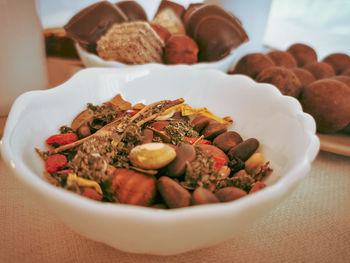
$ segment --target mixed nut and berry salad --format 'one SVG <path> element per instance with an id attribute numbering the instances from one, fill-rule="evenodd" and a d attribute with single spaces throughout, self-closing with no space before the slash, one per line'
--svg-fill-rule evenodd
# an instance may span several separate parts
<path id="1" fill-rule="evenodd" d="M 194 108 L 184 103 L 184 99 L 158 101 L 148 105 L 138 104 L 133 105 L 118 95 L 109 101 L 100 105 L 87 104 L 86 109 L 76 116 L 70 126 L 62 126 L 59 133 L 45 139 L 49 149 L 45 151 L 36 150 L 45 162 L 45 176 L 50 183 L 94 200 L 160 208 L 176 208 L 202 204 L 233 201 L 265 187 L 264 180 L 272 171 L 262 154 L 258 152 L 259 142 L 256 138 L 243 139 L 236 131 L 227 131 L 233 120 L 229 117 L 219 118 L 206 108 Z"/>

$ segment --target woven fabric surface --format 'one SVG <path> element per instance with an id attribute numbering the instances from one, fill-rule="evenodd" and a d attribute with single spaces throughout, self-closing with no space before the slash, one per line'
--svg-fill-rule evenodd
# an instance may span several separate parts
<path id="1" fill-rule="evenodd" d="M 206 249 L 202 249 L 173 256 L 156 256 L 131 254 L 120 251 L 103 244 L 89 240 L 71 230 L 44 209 L 38 206 L 17 180 L 10 173 L 4 162 L 0 160 L 0 227 L 1 231 L 0 240 L 0 262 L 146 262 L 174 262 L 178 263 L 187 262 L 348 262 L 350 254 L 350 158 L 320 151 L 309 174 L 300 184 L 294 193 L 276 208 L 260 219 L 250 228 L 234 239 Z"/>

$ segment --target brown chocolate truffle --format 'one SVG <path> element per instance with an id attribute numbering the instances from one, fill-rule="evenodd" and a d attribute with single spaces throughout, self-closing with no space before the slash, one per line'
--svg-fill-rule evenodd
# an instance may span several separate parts
<path id="1" fill-rule="evenodd" d="M 348 69 L 344 70 L 341 74 L 343 76 L 350 76 L 350 66 Z"/>
<path id="2" fill-rule="evenodd" d="M 274 62 L 267 56 L 265 54 L 259 53 L 252 53 L 244 56 L 239 60 L 234 69 L 233 74 L 242 74 L 247 75 L 254 79 L 255 79 L 260 72 L 267 68 L 274 66 Z"/>
<path id="3" fill-rule="evenodd" d="M 350 56 L 344 53 L 334 53 L 327 56 L 327 57 L 323 59 L 323 62 L 330 64 L 333 68 L 336 74 L 340 74 L 343 71 L 348 68 L 350 68 Z"/>
<path id="4" fill-rule="evenodd" d="M 301 83 L 298 78 L 292 71 L 288 69 L 283 67 L 274 66 L 268 68 L 264 70 L 257 76 L 256 80 L 259 82 L 269 83 L 274 85 L 280 90 L 283 95 L 287 95 L 295 97 L 298 97 L 301 87 Z"/>
<path id="5" fill-rule="evenodd" d="M 274 62 L 276 66 L 282 66 L 288 68 L 292 68 L 297 67 L 297 63 L 293 56 L 289 53 L 285 51 L 284 51 L 275 50 L 268 53 L 267 54 L 268 57 Z"/>
<path id="6" fill-rule="evenodd" d="M 310 63 L 317 62 L 317 55 L 314 49 L 307 45 L 299 43 L 296 43 L 289 47 L 287 50 L 295 59 L 296 60 L 299 67 L 302 67 Z"/>
<path id="7" fill-rule="evenodd" d="M 350 88 L 350 76 L 346 76 L 338 75 L 340 76 L 335 76 L 330 79 L 334 79 L 344 83 L 345 84 Z"/>
<path id="8" fill-rule="evenodd" d="M 217 61 L 230 54 L 231 50 L 237 47 L 248 40 L 248 37 L 239 19 L 223 8 L 217 5 L 210 5 L 204 4 L 194 9 L 188 17 L 187 22 L 185 25 L 187 34 L 197 42 L 199 49 L 199 61 Z"/>
<path id="9" fill-rule="evenodd" d="M 309 64 L 303 67 L 305 69 L 312 73 L 314 77 L 318 80 L 319 79 L 327 78 L 331 77 L 335 75 L 335 72 L 333 68 L 328 64 L 324 62 L 317 62 Z"/>
<path id="10" fill-rule="evenodd" d="M 314 76 L 308 71 L 304 69 L 300 68 L 294 68 L 290 69 L 298 78 L 300 80 L 302 88 L 305 87 L 311 83 L 316 80 Z"/>
<path id="11" fill-rule="evenodd" d="M 198 56 L 197 58 L 198 52 L 198 47 L 195 41 L 186 35 L 175 34 L 175 35 L 170 36 L 166 43 L 164 54 L 164 62 L 167 64 L 193 64 L 197 62 Z"/>
<path id="12" fill-rule="evenodd" d="M 318 132 L 334 132 L 342 130 L 350 121 L 350 88 L 341 82 L 333 79 L 322 79 L 312 83 L 303 89 L 300 97 L 300 101 L 303 107 L 303 110 L 313 116 L 316 122 Z"/>

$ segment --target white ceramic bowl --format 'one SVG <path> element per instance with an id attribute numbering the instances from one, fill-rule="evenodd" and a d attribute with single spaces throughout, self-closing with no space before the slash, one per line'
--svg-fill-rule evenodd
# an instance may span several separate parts
<path id="1" fill-rule="evenodd" d="M 81 60 L 86 67 L 110 67 L 119 68 L 134 67 L 134 65 L 129 65 L 114 61 L 107 61 L 92 53 L 88 52 L 84 49 L 78 44 L 74 44 L 79 55 Z M 230 68 L 233 64 L 236 57 L 235 49 L 229 55 L 218 61 L 214 62 L 200 62 L 189 66 L 191 67 L 201 69 L 216 69 L 225 72 Z M 155 64 L 156 63 L 151 63 L 147 65 Z M 166 66 L 172 66 L 171 64 Z"/>
<path id="2" fill-rule="evenodd" d="M 302 112 L 299 102 L 293 98 L 281 95 L 277 88 L 268 84 L 258 84 L 245 76 L 230 75 L 214 70 L 200 70 L 187 66 L 166 67 L 161 64 L 120 69 L 103 69 L 99 68 L 82 70 L 65 83 L 51 90 L 26 92 L 16 100 L 9 114 L 1 145 L 3 158 L 12 169 L 14 174 L 40 204 L 48 208 L 72 229 L 89 238 L 128 252 L 155 254 L 174 254 L 213 245 L 236 237 L 239 232 L 247 228 L 257 219 L 282 202 L 296 187 L 309 171 L 311 164 L 319 150 L 319 141 L 315 134 L 315 122 L 310 116 Z M 96 202 L 50 184 L 43 178 L 44 164 L 34 151 L 34 147 L 45 149 L 44 141 L 47 137 L 57 132 L 60 125 L 69 124 L 76 114 L 83 110 L 88 102 L 99 104 L 111 98 L 119 92 L 124 98 L 133 103 L 142 102 L 146 104 L 163 99 L 174 99 L 182 97 L 193 107 L 201 107 L 205 106 L 219 116 L 231 115 L 235 122 L 232 128 L 240 133 L 244 138 L 255 137 L 261 142 L 261 151 L 271 163 L 274 172 L 267 181 L 268 187 L 260 191 L 233 202 L 199 206 L 169 210 L 160 210 L 142 207 Z"/>

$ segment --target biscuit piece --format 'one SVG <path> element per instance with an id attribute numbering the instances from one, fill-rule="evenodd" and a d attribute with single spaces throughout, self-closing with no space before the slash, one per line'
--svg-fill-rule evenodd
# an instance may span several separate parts
<path id="1" fill-rule="evenodd" d="M 140 21 L 135 21 L 133 22 L 127 22 L 120 24 L 116 24 L 111 27 L 104 36 L 101 37 L 97 42 L 97 52 L 100 57 L 106 60 L 113 60 L 127 64 L 142 64 L 154 62 L 162 63 L 162 58 L 164 42 L 150 25 L 148 22 Z"/>

